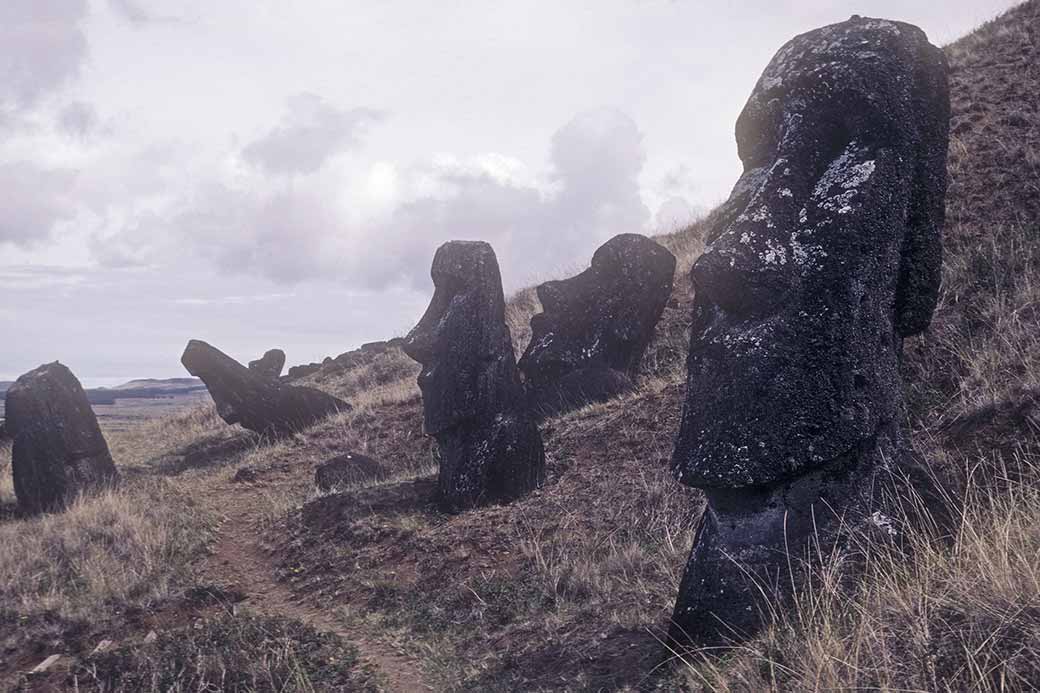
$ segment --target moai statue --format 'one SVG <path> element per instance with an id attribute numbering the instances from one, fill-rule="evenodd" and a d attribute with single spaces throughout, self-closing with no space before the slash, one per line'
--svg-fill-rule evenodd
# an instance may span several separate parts
<path id="1" fill-rule="evenodd" d="M 198 340 L 190 340 L 182 355 L 181 362 L 189 373 L 204 382 L 215 404 L 217 412 L 227 424 L 238 424 L 257 433 L 276 436 L 291 435 L 335 413 L 349 411 L 352 407 L 347 402 L 314 388 L 284 384 L 277 379 L 246 367 L 209 344 Z"/>
<path id="2" fill-rule="evenodd" d="M 250 361 L 248 365 L 249 370 L 261 375 L 271 378 L 279 378 L 286 362 L 286 354 L 280 349 L 270 349 L 259 359 Z"/>
<path id="3" fill-rule="evenodd" d="M 437 439 L 439 450 L 438 504 L 444 511 L 455 512 L 492 502 L 508 502 L 541 485 L 544 473 L 544 451 L 539 431 L 526 406 L 525 395 L 515 363 L 510 334 L 505 322 L 503 292 L 496 256 L 488 243 L 453 241 L 439 247 L 430 272 L 436 289 L 427 312 L 405 339 L 403 351 L 423 366 L 418 381 L 424 403 L 424 431 Z"/>
<path id="4" fill-rule="evenodd" d="M 614 237 L 595 252 L 589 269 L 569 279 L 542 283 L 536 290 L 544 311 L 531 318 L 532 338 L 518 365 L 525 376 L 534 409 L 541 414 L 550 414 L 594 401 L 601 401 L 630 389 L 646 349 L 671 294 L 676 261 L 670 252 L 652 240 L 637 234 L 623 234 Z"/>
<path id="5" fill-rule="evenodd" d="M 21 376 L 7 392 L 5 400 L 7 434 L 13 439 L 12 464 L 14 487 L 19 506 L 25 513 L 37 513 L 61 510 L 78 493 L 114 483 L 118 475 L 108 448 L 86 394 L 78 380 L 66 366 L 54 361 L 39 367 Z"/>
<path id="6" fill-rule="evenodd" d="M 744 171 L 690 274 L 697 290 L 692 319 L 686 399 L 671 465 L 679 482 L 704 490 L 708 502 L 680 588 L 670 636 L 675 643 L 713 643 L 752 635 L 767 616 L 765 599 L 782 598 L 792 585 L 789 566 L 804 565 L 808 549 L 825 554 L 841 545 L 842 528 L 864 523 L 888 524 L 878 509 L 877 489 L 901 459 L 904 409 L 899 364 L 903 339 L 923 331 L 929 324 L 939 291 L 949 112 L 947 69 L 942 51 L 929 43 L 922 30 L 904 23 L 857 17 L 801 35 L 784 46 L 766 69 L 737 122 L 736 134 Z"/>

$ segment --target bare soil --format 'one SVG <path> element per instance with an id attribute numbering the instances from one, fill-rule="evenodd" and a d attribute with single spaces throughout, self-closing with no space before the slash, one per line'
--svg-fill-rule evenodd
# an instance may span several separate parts
<path id="1" fill-rule="evenodd" d="M 206 491 L 203 501 L 221 513 L 222 521 L 213 553 L 203 564 L 202 571 L 206 581 L 242 596 L 245 606 L 258 613 L 297 620 L 310 625 L 320 631 L 338 635 L 358 649 L 363 660 L 370 664 L 385 680 L 389 691 L 416 691 L 435 690 L 424 681 L 420 667 L 410 656 L 394 650 L 391 644 L 381 641 L 378 635 L 357 626 L 350 626 L 335 618 L 329 609 L 319 607 L 297 598 L 285 584 L 275 578 L 275 559 L 257 529 L 265 507 L 259 500 L 256 487 L 227 481 L 215 485 Z M 287 480 L 267 476 L 267 492 L 277 493 Z"/>

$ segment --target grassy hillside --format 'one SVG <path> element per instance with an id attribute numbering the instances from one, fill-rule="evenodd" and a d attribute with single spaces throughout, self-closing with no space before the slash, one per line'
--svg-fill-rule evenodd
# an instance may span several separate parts
<path id="1" fill-rule="evenodd" d="M 1040 287 L 1034 285 L 1040 254 L 1040 2 L 1032 0 L 948 47 L 954 101 L 943 295 L 931 331 L 907 344 L 906 365 L 915 446 L 932 467 L 958 482 L 965 509 L 953 547 L 921 535 L 907 537 L 912 559 L 874 552 L 866 579 L 851 593 L 838 589 L 842 565 L 833 563 L 765 635 L 724 657 L 690 654 L 659 668 L 666 625 L 701 504 L 698 494 L 675 483 L 666 469 L 682 400 L 690 298 L 686 272 L 700 250 L 700 236 L 712 219 L 662 239 L 679 257 L 674 300 L 661 321 L 638 392 L 546 421 L 547 483 L 543 489 L 514 504 L 447 517 L 431 509 L 431 443 L 421 435 L 421 402 L 414 380 L 418 367 L 396 348 L 357 368 L 318 371 L 306 381 L 350 400 L 356 408 L 277 444 L 223 425 L 209 407 L 111 436 L 113 453 L 129 482 L 116 494 L 82 502 L 66 515 L 26 521 L 13 516 L 7 449 L 0 450 L 0 632 L 0 682 L 16 682 L 16 672 L 57 651 L 77 656 L 80 663 L 48 682 L 77 680 L 82 688 L 139 690 L 140 681 L 175 681 L 185 689 L 220 680 L 283 690 L 409 690 L 420 684 L 437 691 L 764 690 L 1025 690 L 1040 684 L 1040 454 L 1036 441 Z M 320 462 L 348 450 L 375 456 L 394 471 L 391 478 L 321 495 L 313 490 L 313 471 Z M 508 317 L 518 352 L 528 337 L 527 319 L 538 309 L 533 290 L 512 297 Z M 120 641 L 116 656 L 89 656 L 101 637 Z M 158 643 L 143 644 L 152 629 L 161 634 Z M 324 635 L 293 625 L 304 619 Z"/>

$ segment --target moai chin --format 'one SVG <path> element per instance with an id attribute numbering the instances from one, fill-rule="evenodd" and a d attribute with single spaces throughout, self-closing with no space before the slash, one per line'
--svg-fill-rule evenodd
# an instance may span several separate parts
<path id="1" fill-rule="evenodd" d="M 876 507 L 876 478 L 901 456 L 903 393 L 898 367 L 903 339 L 928 327 L 939 291 L 949 112 L 947 69 L 944 57 L 919 28 L 903 23 L 858 17 L 795 37 L 779 51 L 762 75 L 738 120 L 735 134 L 745 171 L 718 214 L 705 251 L 690 271 L 695 287 L 686 399 L 671 465 L 678 481 L 705 490 L 708 504 L 683 576 L 670 635 L 676 643 L 713 643 L 746 637 L 761 627 L 767 607 L 762 598 L 782 597 L 791 584 L 788 565 L 799 565 L 809 543 L 825 553 L 839 541 L 839 526 L 870 520 Z"/>
<path id="2" fill-rule="evenodd" d="M 544 474 L 544 454 L 540 433 L 527 408 L 525 395 L 516 366 L 510 334 L 505 322 L 505 305 L 497 260 L 491 246 L 483 242 L 450 241 L 438 249 L 430 271 L 436 289 L 428 309 L 416 327 L 408 334 L 402 347 L 404 352 L 423 366 L 417 381 L 423 396 L 425 432 L 437 439 L 439 451 L 438 505 L 447 512 L 455 512 L 492 502 L 508 502 L 541 485 Z"/>

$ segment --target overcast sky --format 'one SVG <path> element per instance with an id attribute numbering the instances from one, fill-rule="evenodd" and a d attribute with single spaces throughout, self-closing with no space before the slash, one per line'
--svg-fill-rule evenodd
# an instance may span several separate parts
<path id="1" fill-rule="evenodd" d="M 665 231 L 725 198 L 739 171 L 732 131 L 736 116 L 769 58 L 792 35 L 860 13 L 915 22 L 937 43 L 946 43 L 1016 3 L 1012 0 L 599 0 L 595 2 L 246 0 L 0 0 L 0 365 L 0 380 L 58 358 L 90 385 L 116 384 L 132 377 L 184 375 L 178 358 L 188 338 L 203 338 L 244 362 L 275 346 L 284 348 L 292 365 L 407 332 L 430 298 L 429 265 L 437 245 L 454 238 L 489 240 L 497 252 L 507 290 L 584 268 L 596 246 L 617 233 Z"/>

